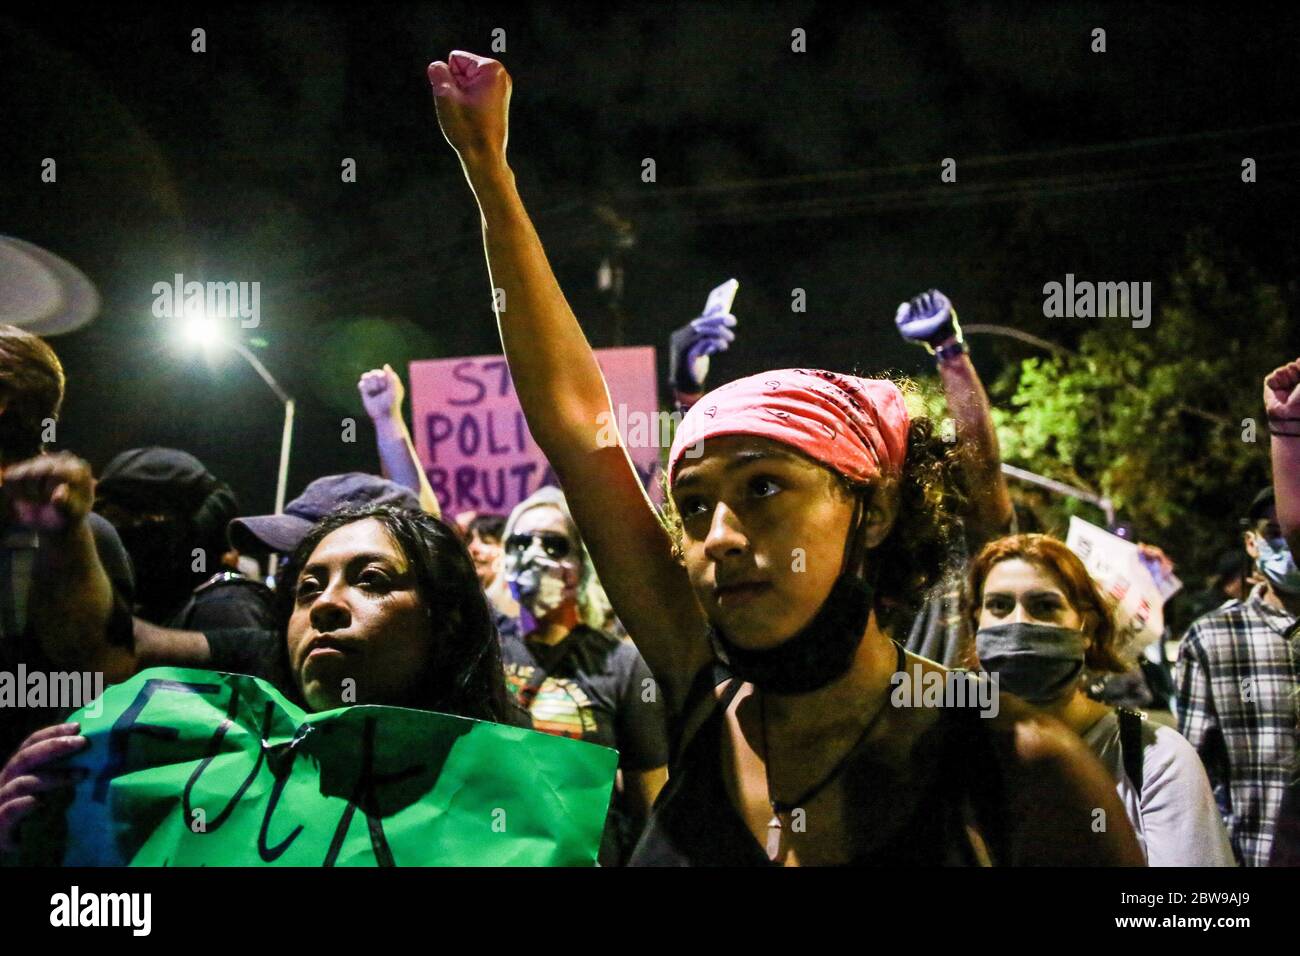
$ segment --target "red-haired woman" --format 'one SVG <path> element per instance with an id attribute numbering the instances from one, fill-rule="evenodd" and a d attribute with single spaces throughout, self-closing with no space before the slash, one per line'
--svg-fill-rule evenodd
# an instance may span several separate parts
<path id="1" fill-rule="evenodd" d="M 1231 847 L 1200 759 L 1189 743 L 1175 729 L 1153 724 L 1137 712 L 1112 708 L 1086 697 L 1079 678 L 1084 670 L 1121 672 L 1127 668 L 1117 652 L 1113 611 L 1079 558 L 1060 541 L 1044 534 L 1006 536 L 985 546 L 970 565 L 963 609 L 976 633 L 975 652 L 982 668 L 998 677 L 1000 689 L 1037 705 L 1079 734 L 1115 777 L 1117 792 L 1151 866 L 1233 866 Z"/>

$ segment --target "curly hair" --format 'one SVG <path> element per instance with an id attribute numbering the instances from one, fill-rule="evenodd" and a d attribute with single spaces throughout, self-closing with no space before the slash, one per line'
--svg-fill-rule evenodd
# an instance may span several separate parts
<path id="1" fill-rule="evenodd" d="M 984 585 L 993 566 L 1008 560 L 1021 559 L 1045 571 L 1061 588 L 1071 607 L 1083 620 L 1080 630 L 1093 640 L 1084 657 L 1087 667 L 1094 672 L 1122 673 L 1128 669 L 1122 657 L 1113 608 L 1078 556 L 1057 538 L 1043 534 L 1019 534 L 1001 538 L 987 544 L 970 563 L 959 606 L 961 615 L 971 626 L 972 632 L 977 630 Z"/>
<path id="2" fill-rule="evenodd" d="M 865 537 L 870 502 L 880 485 L 850 480 L 792 448 L 788 450 L 829 474 L 838 489 L 856 504 L 847 540 L 844 571 L 862 570 L 874 584 L 874 605 L 881 627 L 894 635 L 907 628 L 925 601 L 930 588 L 939 582 L 952 563 L 961 536 L 957 516 L 966 494 L 959 477 L 959 454 L 954 445 L 939 438 L 931 418 L 921 415 L 910 417 L 904 466 L 897 480 L 898 504 L 894 525 L 884 540 L 873 549 L 866 548 Z M 667 473 L 660 474 L 664 502 L 659 519 L 673 542 L 674 555 L 682 561 L 683 525 L 670 492 Z M 907 379 L 891 379 L 910 400 L 916 387 Z"/>
<path id="3" fill-rule="evenodd" d="M 282 635 L 286 635 L 295 600 L 299 574 L 320 542 L 330 533 L 352 522 L 369 519 L 378 521 L 409 562 L 422 603 L 429 611 L 431 652 L 427 669 L 417 682 L 415 700 L 383 702 L 501 723 L 520 724 L 517 708 L 507 695 L 499 640 L 494 621 L 465 544 L 451 527 L 429 514 L 388 505 L 338 507 L 315 524 L 295 550 L 278 577 L 282 584 L 277 589 L 277 622 Z M 289 675 L 287 641 L 281 641 L 282 671 Z M 288 682 L 295 698 L 302 704 L 295 677 Z"/>

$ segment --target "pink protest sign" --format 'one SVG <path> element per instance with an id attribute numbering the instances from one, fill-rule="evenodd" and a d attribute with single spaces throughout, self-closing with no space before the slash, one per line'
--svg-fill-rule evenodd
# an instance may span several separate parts
<path id="1" fill-rule="evenodd" d="M 411 362 L 409 372 L 413 425 L 418 454 L 445 514 L 450 517 L 469 509 L 506 514 L 519 502 L 545 484 L 559 484 L 529 432 L 504 357 L 491 355 Z M 658 412 L 655 354 L 652 346 L 596 350 L 596 357 L 607 381 L 619 427 L 643 482 L 648 484 L 658 466 L 661 445 L 671 442 L 656 425 L 664 418 Z"/>

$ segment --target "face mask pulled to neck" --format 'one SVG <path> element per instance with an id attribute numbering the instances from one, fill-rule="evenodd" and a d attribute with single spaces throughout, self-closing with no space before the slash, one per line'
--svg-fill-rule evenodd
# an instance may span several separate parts
<path id="1" fill-rule="evenodd" d="M 762 650 L 746 649 L 729 640 L 723 632 L 711 625 L 710 634 L 715 650 L 737 677 L 765 691 L 782 694 L 802 694 L 821 689 L 841 677 L 848 671 L 865 631 L 872 607 L 873 588 L 855 574 L 844 573 L 838 578 L 829 595 L 813 619 L 800 631 L 774 648 Z"/>
<path id="2" fill-rule="evenodd" d="M 1000 688 L 1031 703 L 1042 704 L 1056 700 L 1073 691 L 1084 668 L 1087 639 L 1080 630 L 1051 625 L 1017 622 L 980 629 L 975 636 L 976 650 L 982 669 L 998 675 Z"/>
<path id="3" fill-rule="evenodd" d="M 1257 555 L 1255 563 L 1260 573 L 1275 591 L 1287 596 L 1300 596 L 1300 571 L 1287 543 L 1284 538 L 1268 539 L 1257 536 L 1256 541 Z"/>

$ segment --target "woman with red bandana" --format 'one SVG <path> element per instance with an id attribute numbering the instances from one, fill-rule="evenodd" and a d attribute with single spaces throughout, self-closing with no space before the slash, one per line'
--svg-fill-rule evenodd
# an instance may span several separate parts
<path id="1" fill-rule="evenodd" d="M 943 552 L 942 463 L 927 422 L 910 418 L 902 392 L 893 383 L 811 370 L 783 370 L 736 381 L 705 395 L 682 421 L 669 458 L 670 497 L 678 519 L 667 530 L 649 501 L 623 447 L 600 440 L 611 404 L 599 366 L 553 275 L 518 193 L 505 156 L 510 79 L 500 62 L 458 51 L 428 67 L 440 126 L 459 157 L 480 208 L 502 339 L 530 430 L 554 467 L 614 608 L 646 660 L 675 718 L 669 779 L 632 862 L 679 865 L 884 863 L 1142 864 L 1141 853 L 1104 770 L 1063 726 L 1008 698 L 996 710 L 898 705 L 900 681 L 948 676 L 940 665 L 907 655 L 886 633 L 886 618 L 917 603 Z"/>

